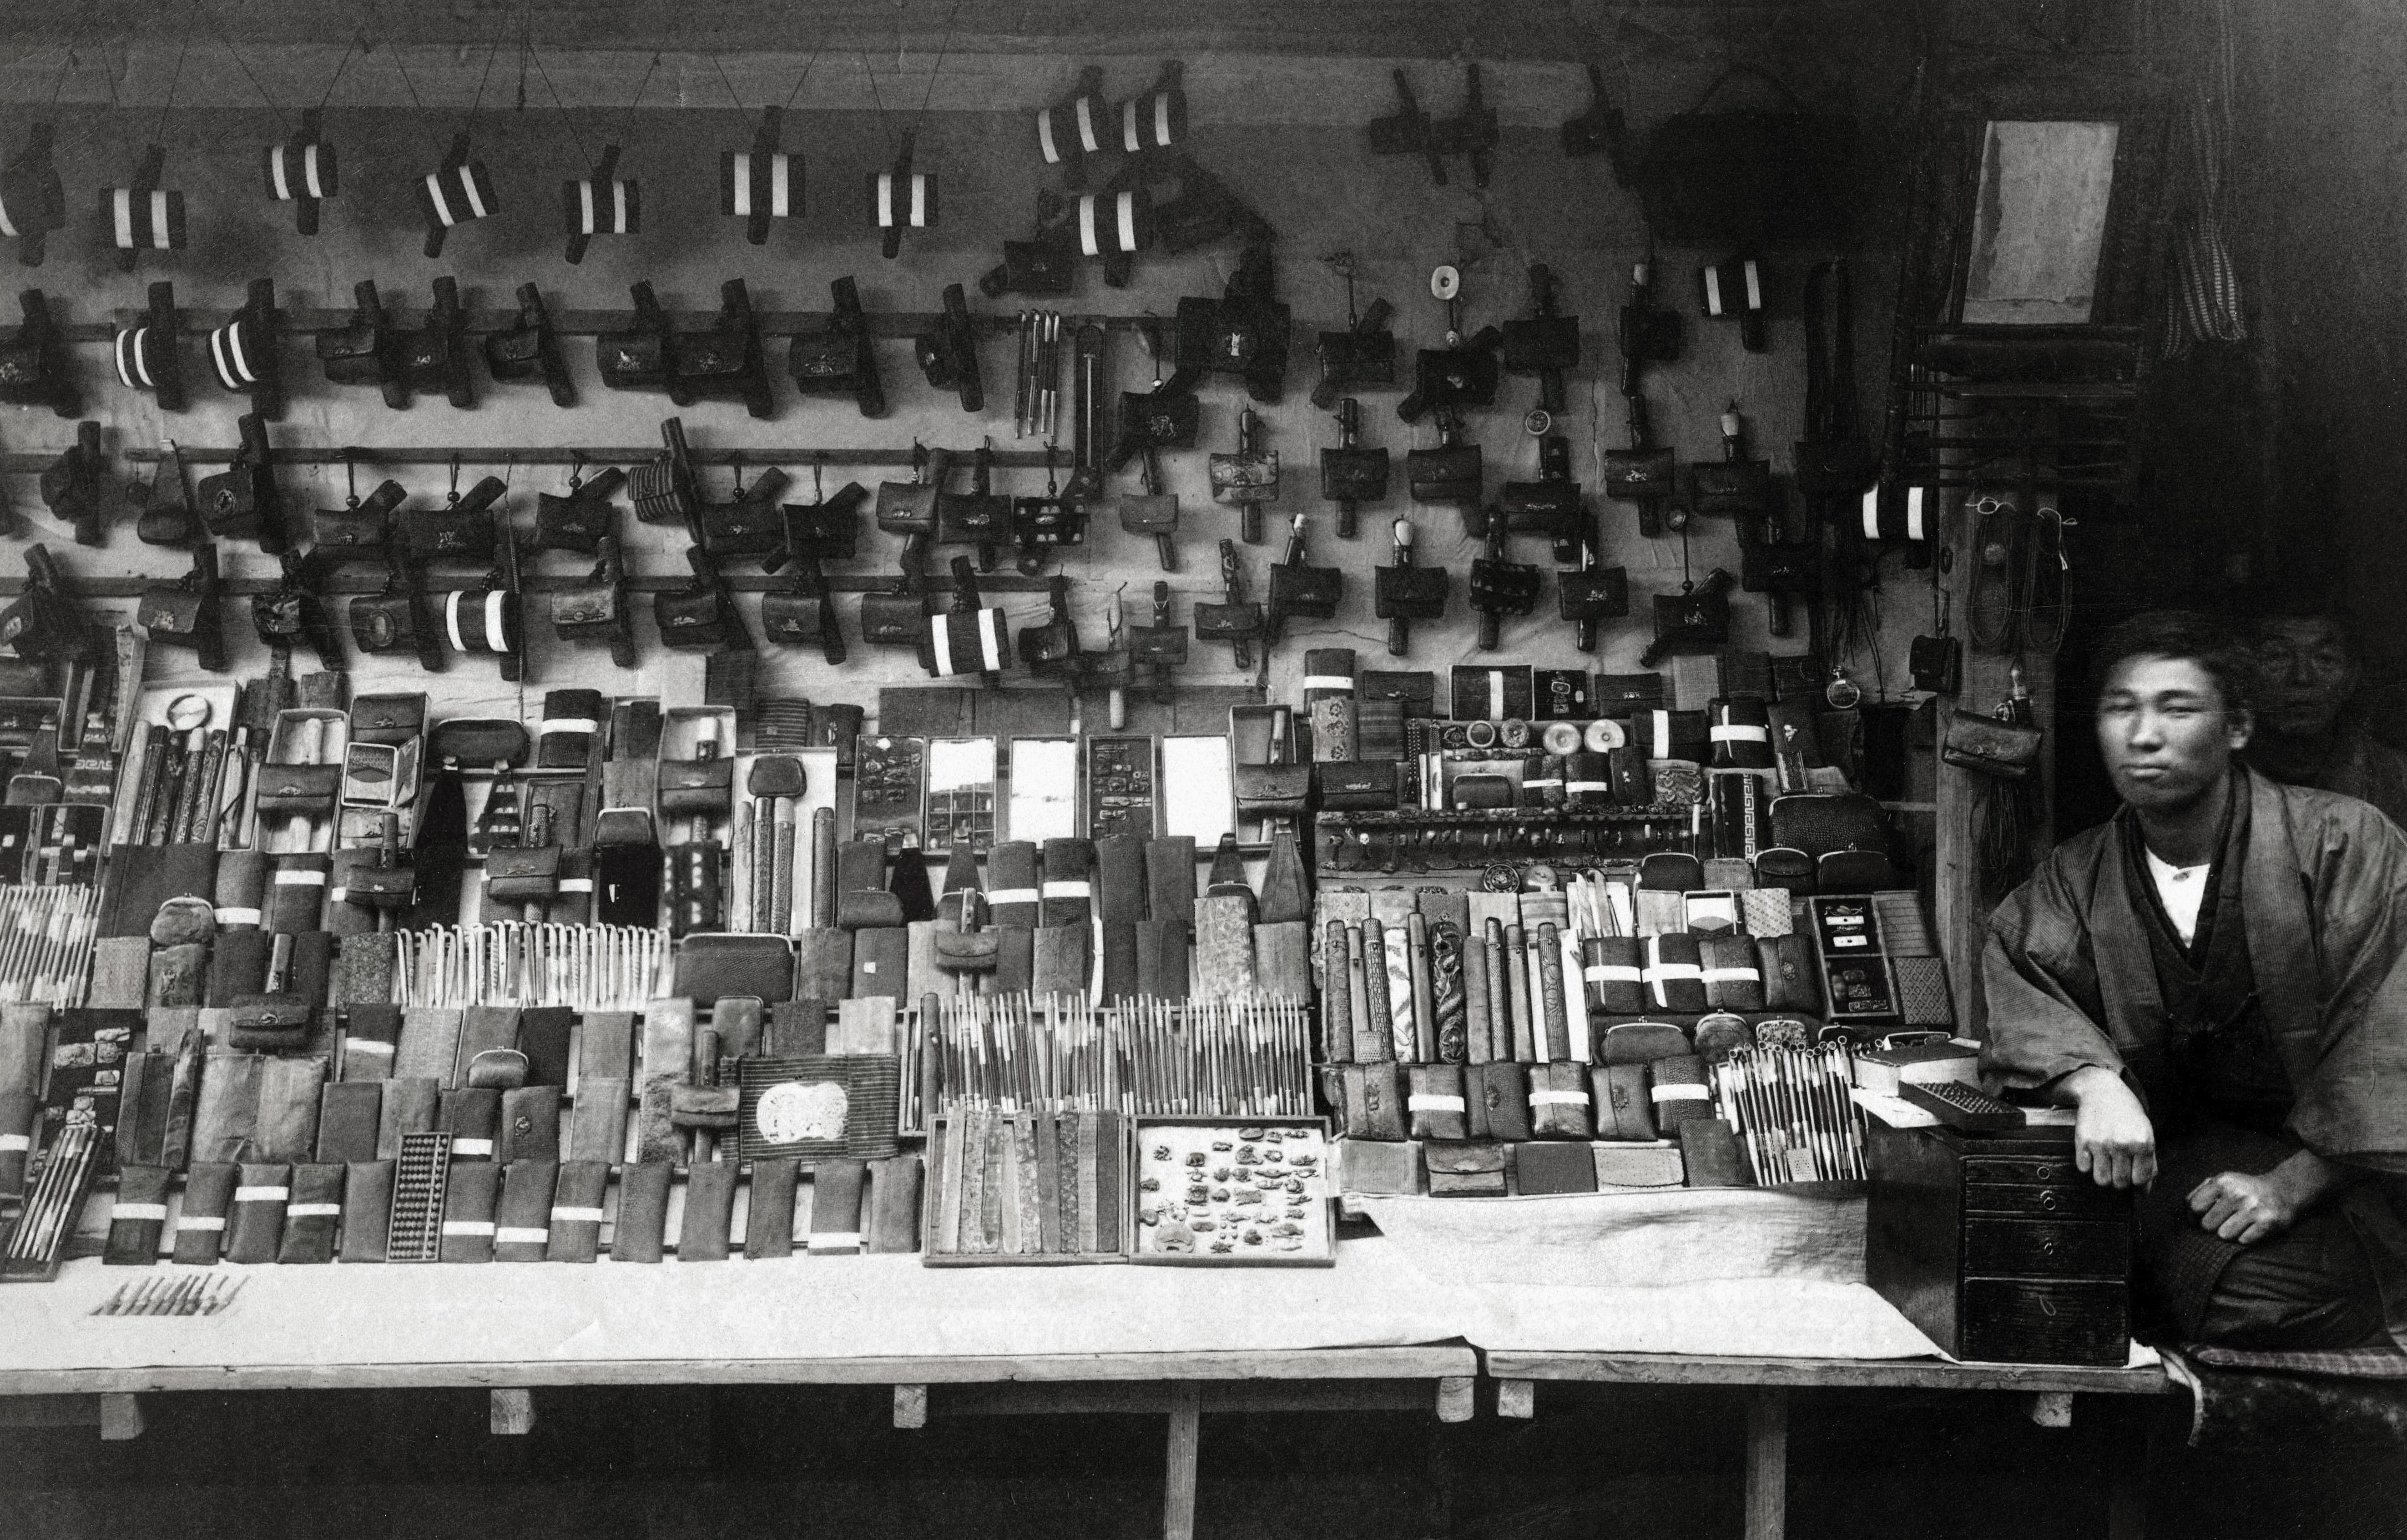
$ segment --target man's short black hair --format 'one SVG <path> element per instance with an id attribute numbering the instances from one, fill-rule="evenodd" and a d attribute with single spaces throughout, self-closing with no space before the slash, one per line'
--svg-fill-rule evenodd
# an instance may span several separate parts
<path id="1" fill-rule="evenodd" d="M 2195 662 L 2215 681 L 2226 712 L 2248 711 L 2252 699 L 2253 660 L 2233 629 L 2214 615 L 2195 611 L 2153 611 L 2135 615 L 2113 628 L 2105 636 L 2095 659 L 2094 674 L 2100 692 L 2122 663 L 2136 657 L 2157 657 Z"/>
<path id="2" fill-rule="evenodd" d="M 2259 594 L 2242 616 L 2251 641 L 2259 640 L 2279 621 L 2314 621 L 2329 624 L 2353 659 L 2363 657 L 2354 615 L 2337 592 L 2337 585 L 2313 586 L 2301 582 L 2272 586 Z"/>

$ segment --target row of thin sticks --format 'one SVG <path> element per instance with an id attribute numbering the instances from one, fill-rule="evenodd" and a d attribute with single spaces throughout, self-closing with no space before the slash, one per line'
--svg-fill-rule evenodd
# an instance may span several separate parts
<path id="1" fill-rule="evenodd" d="M 1866 1175 L 1860 1117 L 1849 1092 L 1854 1083 L 1852 1055 L 1844 1044 L 1832 1043 L 1811 1049 L 1739 1049 L 1714 1069 L 1716 1098 L 1720 1115 L 1737 1130 L 1757 1183 L 1765 1186 L 1804 1181 L 1863 1180 Z"/>
<path id="2" fill-rule="evenodd" d="M 945 997 L 928 1029 L 939 1112 L 977 1104 L 1005 1109 L 1102 1109 L 1146 1116 L 1310 1116 L 1313 1103 L 1309 1009 L 1300 1002 L 1278 1000 L 1148 1000 L 1099 1009 L 1079 996 L 1019 995 Z"/>
<path id="3" fill-rule="evenodd" d="M 648 927 L 506 922 L 460 926 L 438 926 L 396 932 L 399 954 L 395 974 L 396 1005 L 458 1010 L 471 1006 L 561 1007 L 580 1010 L 636 1010 L 667 993 L 671 944 L 665 932 Z"/>
<path id="4" fill-rule="evenodd" d="M 5 1260 L 14 1266 L 48 1267 L 77 1222 L 98 1158 L 98 1132 L 91 1123 L 72 1123 L 44 1151 L 39 1176 L 8 1240 Z"/>
<path id="5" fill-rule="evenodd" d="M 89 982 L 98 925 L 98 888 L 92 886 L 0 885 L 0 1003 L 40 1002 L 61 1010 L 82 1005 Z"/>

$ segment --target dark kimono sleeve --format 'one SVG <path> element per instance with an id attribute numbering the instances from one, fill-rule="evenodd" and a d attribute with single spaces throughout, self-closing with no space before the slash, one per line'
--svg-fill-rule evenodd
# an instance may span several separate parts
<path id="1" fill-rule="evenodd" d="M 2364 804 L 2325 798 L 2300 853 L 2314 872 L 2309 938 L 2326 993 L 2319 1040 L 2311 1069 L 2299 1076 L 2290 1128 L 2308 1148 L 2333 1159 L 2392 1174 L 2407 1172 L 2407 838 L 2388 819 Z"/>
<path id="2" fill-rule="evenodd" d="M 2087 881 L 2093 863 L 2084 858 L 2095 842 L 2087 837 L 2061 847 L 1991 913 L 1981 957 L 1987 1032 L 1981 1061 L 1984 1082 L 1991 1089 L 2040 1090 L 2075 1070 L 2095 1066 L 2126 1075 L 2126 1059 L 2102 1024 L 2106 1018 L 2086 916 L 2095 883 Z"/>

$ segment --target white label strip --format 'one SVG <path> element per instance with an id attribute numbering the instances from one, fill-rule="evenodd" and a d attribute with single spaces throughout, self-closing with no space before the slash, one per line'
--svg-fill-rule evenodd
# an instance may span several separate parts
<path id="1" fill-rule="evenodd" d="M 506 1244 L 547 1244 L 550 1236 L 547 1227 L 517 1226 L 496 1226 L 493 1232 L 495 1242 Z"/>
<path id="2" fill-rule="evenodd" d="M 238 1186 L 234 1193 L 234 1201 L 237 1203 L 268 1202 L 284 1203 L 290 1198 L 289 1188 L 285 1186 Z"/>
<path id="3" fill-rule="evenodd" d="M 1079 880 L 1049 881 L 1044 883 L 1042 896 L 1047 898 L 1088 898 L 1091 897 L 1091 885 L 1090 882 Z"/>
<path id="4" fill-rule="evenodd" d="M 217 908 L 214 912 L 217 923 L 222 927 L 241 925 L 257 925 L 263 923 L 263 911 L 257 908 L 229 906 Z"/>
<path id="5" fill-rule="evenodd" d="M 290 869 L 278 870 L 274 875 L 275 884 L 278 886 L 323 886 L 327 884 L 329 875 L 326 871 L 308 869 Z"/>
<path id="6" fill-rule="evenodd" d="M 1407 1102 L 1408 1110 L 1417 1112 L 1425 1111 L 1459 1112 L 1466 1110 L 1466 1101 L 1462 1096 L 1432 1094 L 1417 1094 L 1408 1095 Z"/>
<path id="7" fill-rule="evenodd" d="M 180 1232 L 207 1233 L 222 1231 L 227 1223 L 223 1216 L 196 1216 L 186 1212 L 179 1220 L 178 1227 Z"/>
<path id="8" fill-rule="evenodd" d="M 1659 1084 L 1650 1087 L 1650 1096 L 1655 1102 L 1682 1101 L 1703 1101 L 1711 1099 L 1708 1088 L 1700 1082 L 1680 1084 Z"/>
<path id="9" fill-rule="evenodd" d="M 286 1219 L 335 1218 L 341 1215 L 341 1205 L 337 1203 L 294 1203 L 288 1206 L 285 1211 Z"/>
<path id="10" fill-rule="evenodd" d="M 1583 970 L 1585 978 L 1590 982 L 1637 982 L 1643 981 L 1643 972 L 1638 967 L 1628 965 L 1588 965 Z"/>
<path id="11" fill-rule="evenodd" d="M 1042 156 L 1047 164 L 1059 164 L 1061 159 L 1056 143 L 1052 122 L 1052 110 L 1048 107 L 1038 111 L 1036 118 Z"/>
<path id="12" fill-rule="evenodd" d="M 1534 1090 L 1528 1095 L 1529 1105 L 1533 1108 L 1565 1105 L 1574 1106 L 1586 1106 L 1589 1101 L 1588 1095 L 1586 1092 L 1556 1090 Z"/>
<path id="13" fill-rule="evenodd" d="M 582 1222 L 599 1224 L 605 1216 L 600 1207 L 555 1207 L 550 1211 L 550 1220 L 553 1224 Z"/>
<path id="14" fill-rule="evenodd" d="M 1702 271 L 1705 289 L 1706 310 L 1709 316 L 1719 317 L 1724 313 L 1717 267 L 1709 264 Z"/>
<path id="15" fill-rule="evenodd" d="M 461 1157 L 490 1157 L 493 1151 L 493 1141 L 489 1138 L 468 1137 L 455 1137 L 452 1146 L 453 1155 Z"/>
<path id="16" fill-rule="evenodd" d="M 453 1221 L 448 1220 L 442 1222 L 441 1233 L 446 1237 L 457 1236 L 467 1237 L 492 1236 L 495 1232 L 495 1224 L 487 1221 Z"/>
<path id="17" fill-rule="evenodd" d="M 1769 742 L 1768 728 L 1759 726 L 1738 725 L 1716 725 L 1709 729 L 1711 741 L 1720 742 Z"/>
<path id="18" fill-rule="evenodd" d="M 995 889 L 987 895 L 987 901 L 990 907 L 1018 904 L 1031 904 L 1038 902 L 1042 897 L 1040 890 L 1035 888 Z"/>
<path id="19" fill-rule="evenodd" d="M 128 1203 L 121 1201 L 114 1204 L 110 1216 L 112 1221 L 149 1222 L 164 1222 L 165 1215 L 165 1205 L 162 1203 Z"/>

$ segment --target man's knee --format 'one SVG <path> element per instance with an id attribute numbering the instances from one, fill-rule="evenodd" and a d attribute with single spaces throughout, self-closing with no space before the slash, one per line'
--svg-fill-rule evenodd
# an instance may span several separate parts
<path id="1" fill-rule="evenodd" d="M 2315 1214 L 2286 1234 L 2251 1247 L 2231 1261 L 2218 1279 L 2198 1332 L 2200 1340 L 2229 1347 L 2271 1350 L 2352 1348 L 2386 1339 L 2379 1291 L 2359 1242 L 2341 1214 Z"/>

